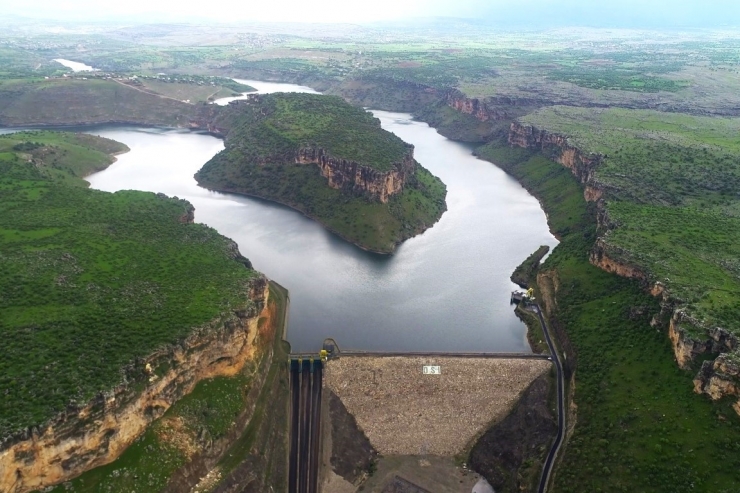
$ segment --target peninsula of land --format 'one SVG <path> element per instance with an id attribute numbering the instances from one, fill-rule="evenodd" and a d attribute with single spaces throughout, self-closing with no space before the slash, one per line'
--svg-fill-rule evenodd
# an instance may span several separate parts
<path id="1" fill-rule="evenodd" d="M 112 462 L 176 402 L 193 391 L 202 379 L 223 387 L 228 398 L 220 398 L 219 389 L 209 391 L 208 403 L 194 396 L 187 427 L 177 429 L 180 440 L 200 441 L 197 449 L 212 454 L 215 461 L 232 440 L 224 437 L 249 423 L 251 408 L 244 403 L 260 393 L 266 372 L 259 364 L 270 365 L 274 330 L 268 283 L 239 252 L 235 243 L 208 227 L 193 223 L 193 206 L 187 201 L 147 192 L 129 191 L 110 193 L 89 189 L 81 177 L 106 167 L 128 147 L 112 140 L 83 134 L 34 131 L 0 135 L 0 335 L 4 341 L 0 369 L 0 491 L 23 493 L 68 481 L 89 469 Z M 158 477 L 147 476 L 145 490 L 158 491 L 187 461 L 188 453 L 150 438 L 145 445 L 157 464 Z"/>
<path id="2" fill-rule="evenodd" d="M 210 125 L 212 131 L 225 137 L 225 149 L 208 162 L 195 176 L 199 184 L 212 190 L 240 193 L 263 198 L 287 205 L 318 221 L 343 238 L 366 250 L 391 254 L 397 245 L 431 227 L 446 209 L 444 184 L 414 160 L 412 147 L 393 134 L 382 129 L 378 120 L 365 110 L 353 106 L 336 97 L 308 94 L 254 95 L 247 100 L 232 102 L 225 111 L 218 112 Z"/>

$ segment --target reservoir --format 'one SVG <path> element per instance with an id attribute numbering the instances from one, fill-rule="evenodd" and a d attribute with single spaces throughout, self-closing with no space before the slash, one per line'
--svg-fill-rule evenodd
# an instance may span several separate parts
<path id="1" fill-rule="evenodd" d="M 549 232 L 545 215 L 536 199 L 496 166 L 471 155 L 471 147 L 448 140 L 424 123 L 413 120 L 409 114 L 373 111 L 384 127 L 415 146 L 415 159 L 446 183 L 448 210 L 434 227 L 402 244 L 394 255 L 384 256 L 366 252 L 327 232 L 321 225 L 286 207 L 258 199 L 213 192 L 198 187 L 193 176 L 203 164 L 224 147 L 221 139 L 188 131 L 118 127 L 87 128 L 83 131 L 124 142 L 132 151 L 119 156 L 116 164 L 88 178 L 94 188 L 109 191 L 132 189 L 159 192 L 189 200 L 195 207 L 195 222 L 207 224 L 238 243 L 241 253 L 252 261 L 255 268 L 289 289 L 291 298 L 288 337 L 294 352 L 318 351 L 325 337 L 334 337 L 342 349 L 400 351 L 529 352 L 525 326 L 516 317 L 509 303 L 510 291 L 516 287 L 508 278 L 516 266 L 541 245 L 554 246 L 557 242 Z M 314 91 L 297 85 L 243 81 L 263 92 L 290 91 Z"/>

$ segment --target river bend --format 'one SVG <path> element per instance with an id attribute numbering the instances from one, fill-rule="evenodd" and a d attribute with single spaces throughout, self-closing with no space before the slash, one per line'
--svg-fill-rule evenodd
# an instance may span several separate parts
<path id="1" fill-rule="evenodd" d="M 509 304 L 510 291 L 515 288 L 508 278 L 516 266 L 540 245 L 556 245 L 556 239 L 549 233 L 545 216 L 536 199 L 496 166 L 472 156 L 471 147 L 448 140 L 424 123 L 413 120 L 409 114 L 373 111 L 385 128 L 415 146 L 415 159 L 446 183 L 448 210 L 434 227 L 402 244 L 392 257 L 368 253 L 332 235 L 315 222 L 286 207 L 258 199 L 213 192 L 198 187 L 193 176 L 203 164 L 224 147 L 221 139 L 187 131 L 114 126 L 87 128 L 83 131 L 122 141 L 132 149 L 109 168 L 88 178 L 93 188 L 109 191 L 132 189 L 159 192 L 189 200 L 195 206 L 195 222 L 207 224 L 238 243 L 241 251 L 258 269 L 290 290 L 291 302 L 288 337 L 294 351 L 317 351 L 325 337 L 334 337 L 342 348 L 394 351 L 529 352 L 525 326 L 516 318 Z M 264 92 L 316 92 L 309 88 L 288 84 L 242 81 Z"/>

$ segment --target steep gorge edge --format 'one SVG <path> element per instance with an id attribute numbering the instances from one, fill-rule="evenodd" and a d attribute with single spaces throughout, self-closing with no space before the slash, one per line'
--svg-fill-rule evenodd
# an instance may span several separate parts
<path id="1" fill-rule="evenodd" d="M 740 397 L 740 367 L 730 353 L 738 347 L 738 338 L 723 328 L 707 326 L 687 313 L 681 301 L 672 296 L 669 288 L 640 266 L 625 262 L 619 249 L 609 244 L 606 238 L 608 232 L 614 227 L 604 203 L 604 196 L 609 190 L 595 178 L 595 172 L 606 157 L 599 154 L 587 153 L 569 143 L 567 136 L 552 133 L 512 121 L 507 141 L 509 145 L 539 152 L 570 170 L 584 189 L 584 199 L 595 204 L 598 236 L 589 255 L 590 262 L 605 271 L 637 281 L 643 289 L 659 300 L 662 312 L 653 318 L 650 324 L 657 327 L 664 325 L 667 319 L 668 331 L 677 364 L 683 369 L 690 369 L 701 355 L 719 354 L 716 359 L 704 361 L 700 371 L 694 379 L 694 391 L 709 395 L 714 401 L 726 396 Z M 740 398 L 733 407 L 740 416 Z M 705 338 L 695 337 L 692 333 L 705 334 Z"/>
<path id="2" fill-rule="evenodd" d="M 661 312 L 653 317 L 650 324 L 655 327 L 667 326 L 676 362 L 681 369 L 690 370 L 700 357 L 707 357 L 694 379 L 694 391 L 718 401 L 727 395 L 737 399 L 733 405 L 735 412 L 740 416 L 740 362 L 733 352 L 740 347 L 738 338 L 723 328 L 707 326 L 689 314 L 682 302 L 671 295 L 670 289 L 641 267 L 624 261 L 621 251 L 606 240 L 607 232 L 616 227 L 609 217 L 604 200 L 609 191 L 607 186 L 596 179 L 596 170 L 603 162 L 606 156 L 586 152 L 570 143 L 567 136 L 519 123 L 516 119 L 522 107 L 543 104 L 539 101 L 482 100 L 468 97 L 454 89 L 447 92 L 440 103 L 480 122 L 503 123 L 510 122 L 506 138 L 507 145 L 537 152 L 567 168 L 582 186 L 584 200 L 595 205 L 597 237 L 589 254 L 589 262 L 603 270 L 638 282 L 643 289 L 659 300 Z M 568 341 L 565 331 L 560 328 L 558 336 L 575 368 L 576 355 Z M 553 289 L 546 307 L 549 315 L 554 315 L 556 303 L 555 289 Z M 538 285 L 553 284 L 540 275 Z M 703 339 L 692 334 L 705 334 Z"/>
<path id="3" fill-rule="evenodd" d="M 317 165 L 322 176 L 327 179 L 329 187 L 336 189 L 351 188 L 353 192 L 365 194 L 382 203 L 387 203 L 390 197 L 402 192 L 408 179 L 414 175 L 416 169 L 416 165 L 413 155 L 413 146 L 409 146 L 408 150 L 399 163 L 393 163 L 393 169 L 389 171 L 379 171 L 375 169 L 350 160 L 335 158 L 322 148 L 301 147 L 296 151 L 295 164 L 313 164 Z"/>
<path id="4" fill-rule="evenodd" d="M 4 441 L 0 453 L 0 490 L 4 493 L 23 493 L 67 481 L 90 469 L 112 462 L 155 420 L 164 414 L 170 406 L 192 390 L 199 381 L 219 376 L 231 376 L 262 355 L 264 345 L 270 348 L 271 341 L 259 341 L 258 322 L 266 313 L 269 297 L 269 285 L 266 278 L 260 276 L 252 280 L 246 294 L 243 308 L 231 313 L 224 313 L 206 325 L 195 329 L 184 341 L 159 350 L 127 369 L 132 375 L 138 373 L 140 378 L 125 379 L 121 384 L 80 406 L 72 406 L 43 426 L 35 427 Z M 212 463 L 230 444 L 218 441 L 211 446 Z M 258 395 L 264 380 L 259 374 L 252 389 Z M 243 417 L 248 424 L 254 404 Z M 157 374 L 157 368 L 168 368 L 161 376 Z M 269 350 L 266 356 L 270 360 L 273 353 Z"/>
<path id="5" fill-rule="evenodd" d="M 679 369 L 671 360 L 680 361 L 679 352 L 666 334 L 678 335 L 680 329 L 700 324 L 690 318 L 670 295 L 665 286 L 651 280 L 647 272 L 620 259 L 620 254 L 596 236 L 613 227 L 604 211 L 604 195 L 610 191 L 594 179 L 593 170 L 603 157 L 585 153 L 568 143 L 566 136 L 552 136 L 545 139 L 565 145 L 564 150 L 556 145 L 539 147 L 533 142 L 532 150 L 508 144 L 512 130 L 522 127 L 515 123 L 528 101 L 499 102 L 508 118 L 497 112 L 487 112 L 496 102 L 475 100 L 451 89 L 452 96 L 440 99 L 428 106 L 405 109 L 450 139 L 470 142 L 480 146 L 475 153 L 511 174 L 541 202 L 552 231 L 562 241 L 537 277 L 537 294 L 561 351 L 566 357 L 564 368 L 568 383 L 567 442 L 558 455 L 554 484 L 572 491 L 579 478 L 590 477 L 590 488 L 599 482 L 613 485 L 616 478 L 575 471 L 585 462 L 585 450 L 598 454 L 604 449 L 606 426 L 594 426 L 595 420 L 611 422 L 602 414 L 610 409 L 589 402 L 600 399 L 600 390 L 595 392 L 591 381 L 603 378 L 601 371 L 615 365 L 617 375 L 631 368 L 623 362 L 635 360 L 643 375 L 660 375 L 667 386 L 675 385 L 665 403 L 672 403 L 675 408 L 664 408 L 664 412 L 686 406 L 680 422 L 674 419 L 673 426 L 680 427 L 682 420 L 693 422 L 694 427 L 714 425 L 723 430 L 729 441 L 732 409 L 729 402 L 711 403 L 709 399 L 689 398 L 693 392 L 705 392 L 704 382 L 711 382 L 710 388 L 730 395 L 738 390 L 734 378 L 740 371 L 733 354 L 721 353 L 715 361 L 705 361 L 691 389 L 691 373 Z M 657 491 L 664 485 L 689 484 L 685 479 L 699 470 L 687 466 L 683 482 L 676 478 L 675 461 L 641 462 L 638 466 L 653 468 L 648 475 L 646 471 L 622 473 L 620 479 L 640 490 L 656 477 L 665 474 L 659 482 L 649 483 Z M 684 354 L 695 356 L 728 349 L 735 343 L 723 332 L 704 327 L 707 339 L 692 340 L 686 331 L 680 334 L 678 348 L 686 347 Z M 573 297 L 574 293 L 584 292 L 571 282 L 587 284 L 592 277 L 596 286 L 607 286 L 613 291 L 587 293 L 586 301 Z M 614 437 L 612 445 L 625 447 L 620 453 L 641 453 L 638 439 Z M 610 299 L 618 299 L 620 314 L 597 315 L 593 307 Z M 642 396 L 630 404 L 639 406 L 654 399 L 647 379 L 644 385 L 635 387 L 635 396 Z M 577 315 L 617 324 L 600 336 L 601 327 L 582 324 Z M 733 473 L 727 468 L 709 466 L 713 459 L 705 458 L 704 471 L 711 471 L 725 479 Z M 643 429 L 649 433 L 656 432 L 650 413 L 641 413 Z M 602 358 L 603 344 L 610 339 L 617 342 L 608 358 Z M 635 337 L 647 340 L 645 349 L 633 345 Z M 484 119 L 490 126 L 485 133 L 476 133 Z M 714 447 L 724 432 L 708 434 L 714 437 Z M 538 129 L 523 129 L 523 133 L 540 134 Z M 576 380 L 576 368 L 582 366 L 581 377 Z M 535 104 L 529 111 L 549 103 Z M 718 399 L 723 395 L 718 392 L 712 398 Z"/>

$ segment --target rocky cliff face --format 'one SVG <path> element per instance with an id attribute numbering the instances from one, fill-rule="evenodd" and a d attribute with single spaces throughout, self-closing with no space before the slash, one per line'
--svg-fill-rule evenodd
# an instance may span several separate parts
<path id="1" fill-rule="evenodd" d="M 357 193 L 367 194 L 374 199 L 386 204 L 391 196 L 402 191 L 407 180 L 414 175 L 416 164 L 413 157 L 413 146 L 408 145 L 408 151 L 400 162 L 393 164 L 394 169 L 387 171 L 381 171 L 365 166 L 353 161 L 332 157 L 322 148 L 303 147 L 298 150 L 295 157 L 295 164 L 317 164 L 322 175 L 328 179 L 329 186 L 336 189 L 348 188 Z"/>
<path id="2" fill-rule="evenodd" d="M 447 105 L 463 113 L 472 115 L 478 120 L 483 122 L 491 120 L 504 120 L 512 117 L 510 114 L 504 110 L 495 107 L 482 100 L 475 98 L 468 98 L 458 90 L 454 89 L 447 92 L 445 99 Z"/>
<path id="3" fill-rule="evenodd" d="M 554 134 L 515 122 L 511 125 L 508 139 L 509 145 L 537 150 L 571 170 L 584 187 L 584 199 L 597 203 L 597 226 L 602 235 L 595 243 L 590 255 L 590 262 L 598 267 L 621 276 L 638 280 L 652 295 L 661 299 L 662 312 L 654 320 L 654 325 L 661 325 L 665 319 L 670 318 L 668 331 L 677 363 L 681 368 L 688 369 L 700 354 L 720 354 L 714 361 L 705 361 L 694 381 L 696 392 L 708 394 L 714 401 L 725 395 L 740 397 L 740 367 L 737 363 L 739 343 L 737 337 L 720 327 L 710 327 L 686 313 L 680 300 L 673 299 L 668 288 L 654 279 L 641 268 L 621 259 L 627 258 L 608 243 L 608 232 L 616 227 L 610 219 L 602 199 L 609 191 L 595 178 L 595 171 L 603 161 L 604 156 L 586 153 L 570 143 L 565 136 Z M 740 398 L 733 408 L 740 414 Z"/>
<path id="4" fill-rule="evenodd" d="M 738 338 L 725 329 L 718 327 L 708 328 L 700 321 L 690 316 L 682 308 L 676 308 L 673 313 L 669 325 L 669 334 L 677 361 L 680 367 L 686 369 L 690 368 L 692 362 L 701 354 L 721 354 L 717 359 L 728 357 L 740 347 Z M 697 378 L 708 378 L 707 369 L 704 365 Z"/>
<path id="5" fill-rule="evenodd" d="M 598 154 L 586 153 L 571 144 L 566 136 L 552 133 L 515 122 L 511 124 L 508 140 L 509 145 L 537 150 L 550 157 L 570 170 L 587 189 L 588 193 L 584 195 L 587 199 L 601 198 L 603 188 L 595 179 L 595 170 L 603 161 L 604 157 Z"/>
<path id="6" fill-rule="evenodd" d="M 620 276 L 638 280 L 644 283 L 648 281 L 648 277 L 643 270 L 636 266 L 619 260 L 615 260 L 610 254 L 609 250 L 613 250 L 613 247 L 609 247 L 603 238 L 599 238 L 595 243 L 589 255 L 589 259 L 592 264 L 608 272 L 614 273 Z"/>
<path id="7" fill-rule="evenodd" d="M 688 317 L 682 312 L 677 310 L 673 314 L 669 323 L 669 336 L 674 351 L 674 355 L 679 366 L 684 369 L 688 369 L 695 358 L 699 355 L 707 352 L 711 347 L 710 341 L 703 341 L 691 336 L 692 329 L 696 329 L 694 321 Z"/>
<path id="8" fill-rule="evenodd" d="M 718 400 L 726 396 L 731 396 L 736 399 L 733 407 L 736 413 L 740 414 L 740 363 L 736 355 L 722 354 L 713 361 L 705 361 L 699 373 L 694 380 L 694 384 L 695 392 L 709 395 L 711 399 Z"/>
<path id="9" fill-rule="evenodd" d="M 145 359 L 135 362 L 127 369 L 122 383 L 108 392 L 102 393 L 83 405 L 70 405 L 67 410 L 45 425 L 26 430 L 18 435 L 6 438 L 0 445 L 0 493 L 24 493 L 68 480 L 90 469 L 113 461 L 141 434 L 150 423 L 159 417 L 176 401 L 191 391 L 200 380 L 222 375 L 234 375 L 249 361 L 255 358 L 255 339 L 258 332 L 258 319 L 266 306 L 269 294 L 268 281 L 263 277 L 257 277 L 247 286 L 246 299 L 243 309 L 230 313 L 225 313 L 205 326 L 195 329 L 188 338 L 178 344 L 163 348 Z"/>

